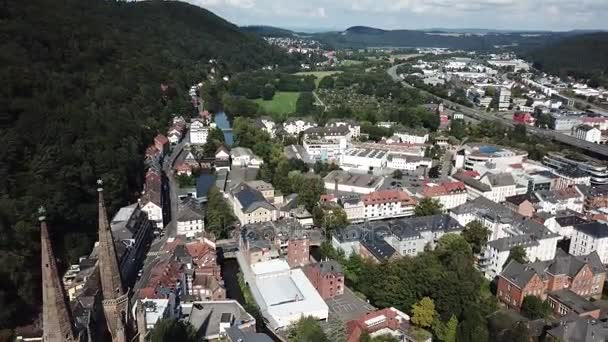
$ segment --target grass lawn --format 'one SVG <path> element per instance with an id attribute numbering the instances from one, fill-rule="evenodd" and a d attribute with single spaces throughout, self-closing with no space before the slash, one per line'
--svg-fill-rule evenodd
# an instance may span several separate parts
<path id="1" fill-rule="evenodd" d="M 332 75 L 336 73 L 340 73 L 342 71 L 310 71 L 308 72 L 299 72 L 295 74 L 298 75 L 304 75 L 302 76 L 312 75 L 316 77 L 315 82 L 316 87 L 318 87 L 319 83 L 324 77 Z"/>
<path id="2" fill-rule="evenodd" d="M 341 63 L 344 67 L 345 66 L 358 65 L 363 63 L 362 61 L 354 60 L 345 60 L 341 61 Z"/>
<path id="3" fill-rule="evenodd" d="M 296 103 L 299 96 L 299 92 L 276 92 L 272 100 L 268 101 L 264 101 L 262 98 L 254 100 L 257 103 L 266 111 L 270 113 L 280 115 L 284 115 L 295 112 L 296 108 Z"/>

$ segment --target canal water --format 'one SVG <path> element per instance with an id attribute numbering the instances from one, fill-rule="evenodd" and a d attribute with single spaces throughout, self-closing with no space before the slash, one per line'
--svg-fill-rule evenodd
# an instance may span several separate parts
<path id="1" fill-rule="evenodd" d="M 234 139 L 232 129 L 229 121 L 227 115 L 222 111 L 220 112 L 215 113 L 214 117 L 214 121 L 216 124 L 218 128 L 222 129 L 224 135 L 226 146 L 227 144 L 229 148 L 230 147 L 234 144 Z"/>

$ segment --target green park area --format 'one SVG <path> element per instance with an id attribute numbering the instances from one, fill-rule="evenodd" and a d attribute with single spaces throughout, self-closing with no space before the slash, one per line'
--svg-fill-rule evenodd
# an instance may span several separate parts
<path id="1" fill-rule="evenodd" d="M 273 114 L 278 114 L 282 115 L 295 112 L 296 108 L 296 103 L 300 93 L 298 92 L 279 92 L 281 91 L 275 93 L 273 99 L 266 101 L 262 99 L 258 99 L 254 100 L 257 104 L 259 104 L 264 111 Z"/>
<path id="2" fill-rule="evenodd" d="M 324 77 L 332 75 L 338 73 L 342 72 L 340 71 L 311 71 L 307 72 L 300 72 L 296 73 L 296 75 L 307 76 L 311 75 L 316 77 L 315 82 L 315 86 L 318 87 L 319 83 Z"/>

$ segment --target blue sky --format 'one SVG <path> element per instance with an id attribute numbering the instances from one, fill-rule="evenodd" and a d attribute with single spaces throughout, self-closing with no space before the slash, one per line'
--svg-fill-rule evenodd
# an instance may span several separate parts
<path id="1" fill-rule="evenodd" d="M 443 27 L 448 28 L 474 28 L 532 30 L 608 29 L 608 0 L 182 0 L 208 9 L 238 25 L 265 25 L 289 28 L 310 28 L 343 29 L 356 25 L 363 25 L 389 29 L 417 29 Z"/>

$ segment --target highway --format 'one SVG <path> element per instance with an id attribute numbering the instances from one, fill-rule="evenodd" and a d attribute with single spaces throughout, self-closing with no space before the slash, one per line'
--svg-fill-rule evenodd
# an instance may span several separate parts
<path id="1" fill-rule="evenodd" d="M 572 146 L 600 155 L 604 157 L 608 157 L 608 145 L 601 145 L 581 140 L 565 134 L 554 131 L 528 126 L 527 128 L 527 132 L 551 139 L 558 142 Z M 479 120 L 492 120 L 500 122 L 509 127 L 514 127 L 513 121 L 481 111 L 455 103 L 446 99 L 441 98 L 431 93 L 421 89 L 418 90 L 424 94 L 442 101 L 446 105 L 455 108 L 467 116 Z M 387 69 L 387 72 L 395 82 L 399 82 L 406 87 L 415 88 L 402 80 L 397 73 L 397 68 L 403 64 L 399 64 Z"/>

